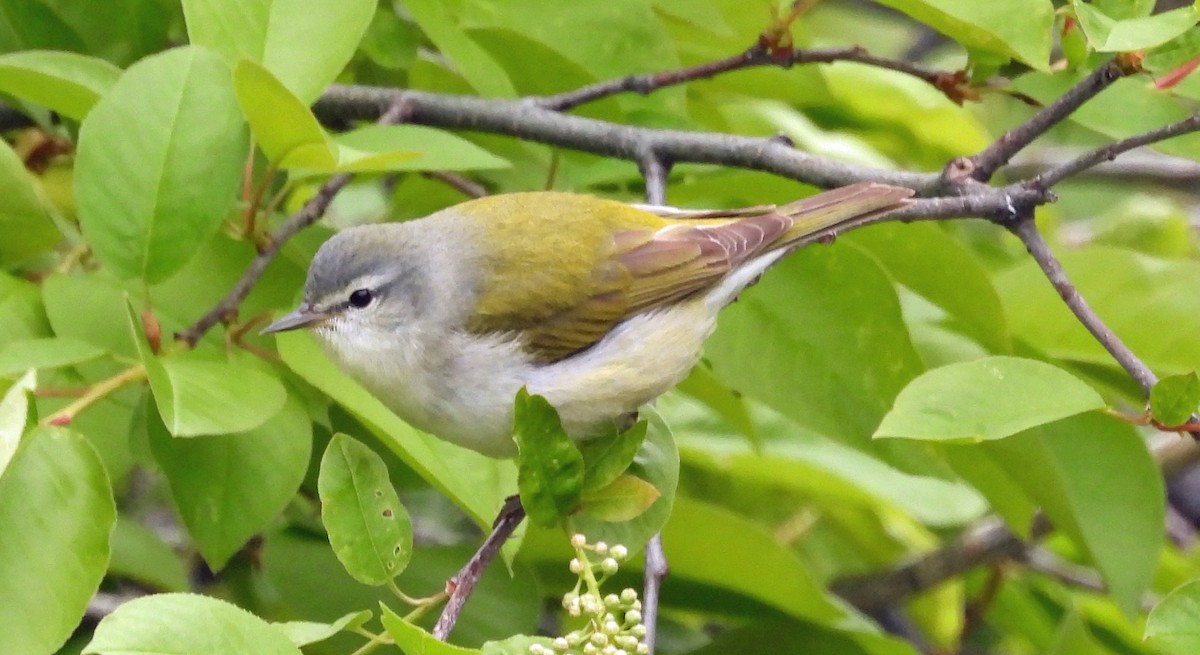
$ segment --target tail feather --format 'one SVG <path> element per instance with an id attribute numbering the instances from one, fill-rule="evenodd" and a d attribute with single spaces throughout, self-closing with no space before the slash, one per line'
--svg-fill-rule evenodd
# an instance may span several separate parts
<path id="1" fill-rule="evenodd" d="M 858 221 L 901 206 L 914 193 L 911 189 L 872 182 L 864 182 L 831 190 L 776 208 L 775 212 L 791 218 L 794 225 L 775 243 L 780 247 L 787 247 L 813 241 L 829 235 L 837 228 L 851 221 Z"/>

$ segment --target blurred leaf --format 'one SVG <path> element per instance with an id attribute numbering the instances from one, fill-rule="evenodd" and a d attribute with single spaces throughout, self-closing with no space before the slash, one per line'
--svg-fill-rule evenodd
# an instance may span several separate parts
<path id="1" fill-rule="evenodd" d="M 1046 363 L 1013 357 L 999 356 L 949 365 L 929 371 L 914 380 L 897 396 L 894 407 L 883 419 L 875 434 L 876 438 L 895 437 L 938 440 L 987 440 L 1002 439 L 1027 429 L 1105 406 L 1103 399 L 1089 386 L 1065 371 Z"/>
<path id="2" fill-rule="evenodd" d="M 480 45 L 471 39 L 460 27 L 450 7 L 440 0 L 406 0 L 405 7 L 412 15 L 415 21 L 443 55 L 451 61 L 460 73 L 480 95 L 495 97 L 513 97 L 517 95 L 509 78 L 505 72 Z"/>
<path id="3" fill-rule="evenodd" d="M 882 0 L 882 4 L 895 8 L 962 44 L 969 49 L 978 49 L 1014 58 L 1038 70 L 1048 70 L 1052 38 L 1051 29 L 1054 17 L 1054 6 L 1047 0 L 1011 0 L 1001 3 L 981 1 L 964 2 L 960 0 Z"/>
<path id="4" fill-rule="evenodd" d="M 18 450 L 25 430 L 30 418 L 30 409 L 29 396 L 36 388 L 36 371 L 30 370 L 6 389 L 0 401 L 0 478 L 2 478 Z"/>
<path id="5" fill-rule="evenodd" d="M 102 59 L 69 52 L 53 51 L 24 51 L 0 55 L 0 91 L 39 104 L 75 120 L 82 120 L 91 108 L 117 81 L 122 70 Z"/>
<path id="6" fill-rule="evenodd" d="M 454 134 L 442 130 L 416 125 L 370 125 L 334 136 L 333 141 L 339 146 L 360 154 L 361 159 L 357 161 L 350 157 L 344 157 L 343 170 L 367 171 L 374 170 L 454 170 L 458 171 L 505 168 L 511 166 L 507 161 Z M 394 156 L 402 153 L 409 156 L 402 158 Z M 388 156 L 390 160 L 379 160 Z"/>
<path id="7" fill-rule="evenodd" d="M 5 0 L 5 12 L 0 12 L 0 52 L 20 50 L 50 49 L 84 52 L 124 65 L 152 52 L 168 47 L 168 25 L 172 11 L 169 4 L 154 0 L 109 0 L 101 7 L 72 0 Z"/>
<path id="8" fill-rule="evenodd" d="M 817 653 L 839 655 L 914 655 L 917 651 L 909 644 L 894 636 L 857 633 L 830 626 L 814 625 L 810 623 L 766 619 L 746 624 L 721 633 L 704 647 L 688 652 L 692 655 L 757 655 L 761 653 Z"/>
<path id="9" fill-rule="evenodd" d="M 1145 628 L 1145 637 L 1147 644 L 1163 652 L 1175 655 L 1190 655 L 1200 650 L 1200 632 L 1197 628 L 1200 624 L 1200 580 L 1194 580 L 1174 589 L 1155 606 L 1147 618 Z"/>
<path id="10" fill-rule="evenodd" d="M 619 522 L 632 520 L 648 509 L 661 495 L 654 486 L 638 477 L 627 474 L 622 474 L 607 485 L 583 493 L 580 500 L 584 512 L 602 521 Z"/>
<path id="11" fill-rule="evenodd" d="M 1059 624 L 1059 629 L 1052 648 L 1048 651 L 1046 655 L 1106 655 L 1113 652 L 1096 639 L 1090 632 L 1084 619 L 1077 610 L 1072 607 Z"/>
<path id="12" fill-rule="evenodd" d="M 241 187 L 242 164 L 247 152 L 246 132 L 232 87 L 230 71 L 217 56 L 202 48 L 182 47 L 152 56 L 132 66 L 86 117 L 81 127 L 74 179 L 79 216 L 84 235 L 98 259 L 123 278 L 139 277 L 150 283 L 161 281 L 180 269 L 217 230 Z"/>
<path id="13" fill-rule="evenodd" d="M 243 609 L 219 599 L 193 594 L 171 593 L 139 597 L 126 603 L 102 620 L 97 627 L 91 641 L 83 651 L 84 655 L 125 655 L 131 653 L 155 654 L 182 653 L 254 653 L 258 655 L 300 655 L 300 651 L 282 631 Z"/>
<path id="14" fill-rule="evenodd" d="M 102 356 L 105 351 L 89 343 L 68 337 L 42 337 L 13 341 L 0 348 L 0 377 L 9 376 L 32 369 L 44 370 L 77 364 Z"/>
<path id="15" fill-rule="evenodd" d="M 284 623 L 275 623 L 275 627 L 284 632 L 295 646 L 304 646 L 328 639 L 339 632 L 352 630 L 360 627 L 372 618 L 372 613 L 368 609 L 349 613 L 330 623 L 321 623 L 305 621 L 291 621 Z"/>
<path id="16" fill-rule="evenodd" d="M 190 585 L 187 568 L 181 556 L 177 554 L 150 529 L 125 516 L 119 516 L 114 527 L 111 538 L 112 551 L 108 572 L 110 576 L 127 578 L 161 591 L 186 591 Z"/>
<path id="17" fill-rule="evenodd" d="M 1121 52 L 1147 49 L 1166 43 L 1195 26 L 1200 16 L 1200 10 L 1195 6 L 1185 6 L 1155 14 L 1119 20 L 1106 14 L 1103 10 L 1092 5 L 1073 0 L 1072 7 L 1091 46 L 1098 52 Z"/>
<path id="18" fill-rule="evenodd" d="M 1162 477 L 1143 440 L 1132 426 L 1097 413 L 1086 413 L 1041 427 L 1005 440 L 983 444 L 984 452 L 1003 469 L 1014 484 L 1041 506 L 1054 525 L 1065 532 L 1079 545 L 1102 575 L 1113 599 L 1127 615 L 1135 615 L 1156 567 L 1163 542 L 1164 496 Z M 1012 526 L 1021 532 L 1026 526 Z"/>
<path id="19" fill-rule="evenodd" d="M 480 526 L 490 526 L 505 498 L 514 492 L 516 475 L 513 462 L 489 458 L 421 433 L 407 425 L 352 379 L 343 373 L 323 355 L 309 336 L 299 333 L 286 333 L 278 336 L 276 342 L 280 355 L 292 370 L 356 416 L 391 450 L 420 475 L 456 503 Z"/>
<path id="20" fill-rule="evenodd" d="M 51 219 L 38 179 L 27 170 L 23 161 L 4 140 L 0 140 L 0 197 L 5 199 L 0 205 L 0 229 L 6 236 L 0 240 L 0 266 L 10 267 L 48 250 L 62 239 L 62 235 Z"/>
<path id="21" fill-rule="evenodd" d="M 633 426 L 614 435 L 608 435 L 582 441 L 577 444 L 584 461 L 584 476 L 582 490 L 585 493 L 605 487 L 622 475 L 631 465 L 646 436 L 648 425 L 647 421 L 638 421 Z"/>
<path id="22" fill-rule="evenodd" d="M 1165 377 L 1159 380 L 1151 390 L 1149 400 L 1151 413 L 1154 419 L 1167 426 L 1176 426 L 1187 422 L 1200 404 L 1200 377 L 1194 371 L 1187 374 Z"/>
<path id="23" fill-rule="evenodd" d="M 49 336 L 50 330 L 43 306 L 41 289 L 28 281 L 0 272 L 0 342 L 34 337 Z"/>
<path id="24" fill-rule="evenodd" d="M 233 82 L 238 101 L 246 117 L 257 144 L 271 163 L 286 167 L 296 165 L 323 170 L 331 170 L 337 165 L 337 156 L 333 144 L 309 108 L 273 74 L 259 63 L 243 58 L 233 67 Z"/>
<path id="25" fill-rule="evenodd" d="M 412 524 L 391 483 L 383 460 L 368 447 L 344 434 L 335 434 L 322 457 L 318 482 L 322 518 L 335 554 L 353 577 L 364 584 L 383 585 L 403 571 L 411 558 L 413 549 Z"/>
<path id="26" fill-rule="evenodd" d="M 75 630 L 104 575 L 109 557 L 109 536 L 116 514 L 111 489 L 101 460 L 84 438 L 75 432 L 57 428 L 39 428 L 30 432 L 0 480 L 0 599 L 0 652 L 18 654 L 54 653 Z"/>
<path id="27" fill-rule="evenodd" d="M 865 447 L 871 434 L 901 388 L 923 369 L 903 322 L 894 286 L 873 258 L 852 248 L 812 246 L 780 262 L 735 303 L 723 310 L 716 333 L 706 342 L 705 353 L 716 376 L 735 390 L 764 403 L 807 428 Z"/>
<path id="28" fill-rule="evenodd" d="M 756 450 L 761 448 L 761 440 L 756 427 L 750 416 L 746 401 L 741 395 L 728 387 L 716 377 L 706 363 L 703 362 L 693 368 L 686 378 L 677 385 L 676 389 L 702 403 L 721 417 L 745 436 Z"/>
<path id="29" fill-rule="evenodd" d="M 544 397 L 529 394 L 523 387 L 517 394 L 514 406 L 514 438 L 518 446 L 518 486 L 522 503 L 531 521 L 544 527 L 554 526 L 577 510 L 584 482 L 584 461 L 581 453 L 564 431 L 556 411 Z"/>
<path id="30" fill-rule="evenodd" d="M 342 0 L 333 4 L 319 0 L 248 0 L 233 4 L 219 0 L 182 0 L 189 38 L 192 44 L 210 48 L 220 54 L 231 67 L 243 58 L 261 64 L 306 104 L 314 101 L 337 76 L 351 59 L 375 12 L 376 0 Z"/>
<path id="31" fill-rule="evenodd" d="M 148 408 L 146 420 L 151 450 L 166 476 L 178 512 L 208 565 L 214 570 L 222 569 L 230 557 L 286 505 L 302 482 L 308 465 L 311 447 L 311 424 L 299 401 L 288 399 L 287 404 L 265 423 L 247 432 L 186 439 L 171 437 L 153 407 Z"/>
<path id="32" fill-rule="evenodd" d="M 418 653 L 422 655 L 480 655 L 481 651 L 448 644 L 433 637 L 433 635 L 405 620 L 385 605 L 381 604 L 381 620 L 387 632 L 392 638 L 397 646 L 405 653 Z"/>

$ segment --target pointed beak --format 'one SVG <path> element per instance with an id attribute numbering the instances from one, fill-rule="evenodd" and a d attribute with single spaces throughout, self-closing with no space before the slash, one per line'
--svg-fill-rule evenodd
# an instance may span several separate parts
<path id="1" fill-rule="evenodd" d="M 295 310 L 281 317 L 261 330 L 260 334 L 267 334 L 276 333 L 310 327 L 326 319 L 328 314 L 314 310 L 309 304 L 302 304 Z"/>

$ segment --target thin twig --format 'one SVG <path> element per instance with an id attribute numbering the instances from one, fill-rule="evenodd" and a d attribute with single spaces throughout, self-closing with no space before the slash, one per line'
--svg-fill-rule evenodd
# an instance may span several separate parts
<path id="1" fill-rule="evenodd" d="M 1191 117 L 1166 126 L 1108 144 L 1069 161 L 1054 167 L 1036 176 L 1028 183 L 1042 189 L 1047 189 L 1069 177 L 1107 161 L 1111 161 L 1118 155 L 1133 149 L 1200 130 L 1200 114 L 1193 114 Z"/>
<path id="2" fill-rule="evenodd" d="M 1071 173 L 1122 181 L 1126 183 L 1148 183 L 1193 191 L 1200 182 L 1200 162 L 1147 149 L 1135 149 L 1121 153 L 1119 159 L 1099 162 L 1084 170 Z M 1091 153 L 1083 149 L 1051 148 L 1025 152 L 1006 167 L 1005 172 L 1014 179 L 1028 179 L 1063 166 Z"/>
<path id="3" fill-rule="evenodd" d="M 127 384 L 145 379 L 147 375 L 147 371 L 144 365 L 139 363 L 108 378 L 90 386 L 75 400 L 66 406 L 39 421 L 41 425 L 67 425 L 81 412 L 100 400 Z"/>
<path id="4" fill-rule="evenodd" d="M 1007 132 L 982 151 L 969 158 L 972 165 L 972 178 L 981 181 L 986 181 L 1015 155 L 1052 127 L 1061 122 L 1087 101 L 1094 97 L 1128 72 L 1113 58 L 1095 70 L 1061 96 L 1038 112 L 1027 121 Z"/>
<path id="5" fill-rule="evenodd" d="M 436 639 L 445 641 L 454 627 L 467 601 L 475 586 L 500 549 L 524 518 L 525 512 L 517 495 L 507 499 L 496 520 L 492 532 L 479 549 L 448 584 L 452 587 L 447 603 L 432 632 Z"/>
<path id="6" fill-rule="evenodd" d="M 635 93 L 646 95 L 663 88 L 698 80 L 709 79 L 721 74 L 744 69 L 764 66 L 786 68 L 797 65 L 844 61 L 864 64 L 903 73 L 924 81 L 946 92 L 944 82 L 954 77 L 953 73 L 937 70 L 909 62 L 872 55 L 860 46 L 833 48 L 796 50 L 788 57 L 777 57 L 760 45 L 755 45 L 743 52 L 732 56 L 678 69 L 649 74 L 633 75 L 589 85 L 575 90 L 533 100 L 538 107 L 555 111 L 564 111 L 590 102 L 624 93 Z"/>
<path id="7" fill-rule="evenodd" d="M 647 646 L 649 655 L 654 655 L 657 629 L 657 619 L 661 584 L 669 574 L 670 570 L 663 546 L 661 533 L 657 533 L 647 543 L 645 552 L 644 585 L 642 605 L 643 624 L 647 630 L 642 642 Z"/>
<path id="8" fill-rule="evenodd" d="M 1073 284 L 1041 235 L 1031 214 L 1011 224 L 1010 230 L 1021 240 L 1069 309 L 1091 334 L 1128 373 L 1147 395 L 1158 379 L 1145 363 L 1101 320 Z"/>
<path id="9" fill-rule="evenodd" d="M 460 174 L 448 171 L 427 171 L 422 173 L 424 177 L 441 182 L 449 186 L 471 198 L 480 198 L 489 195 L 488 191 L 483 185 Z"/>
<path id="10" fill-rule="evenodd" d="M 332 176 L 299 211 L 288 219 L 273 233 L 269 236 L 258 254 L 224 298 L 191 325 L 177 333 L 174 337 L 192 347 L 214 326 L 236 315 L 238 307 L 252 289 L 287 240 L 323 217 L 333 199 L 353 176 L 344 173 Z M 379 117 L 378 123 L 385 125 L 395 124 L 405 120 L 408 110 L 403 97 L 397 97 Z"/>

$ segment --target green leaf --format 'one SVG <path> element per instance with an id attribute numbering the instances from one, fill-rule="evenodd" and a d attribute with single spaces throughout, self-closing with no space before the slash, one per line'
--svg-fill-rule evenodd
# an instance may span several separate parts
<path id="1" fill-rule="evenodd" d="M 372 19 L 377 3 L 373 0 L 341 0 L 333 4 L 322 0 L 249 0 L 233 3 L 216 0 L 182 0 L 190 43 L 216 50 L 231 67 L 243 58 L 260 63 L 306 104 L 314 102 L 349 62 Z"/>
<path id="2" fill-rule="evenodd" d="M 321 460 L 318 488 L 322 504 L 321 513 L 334 552 L 350 574 L 363 584 L 384 585 L 404 570 L 412 556 L 413 544 L 412 524 L 391 483 L 383 460 L 367 446 L 344 434 L 334 434 Z"/>
<path id="3" fill-rule="evenodd" d="M 459 18 L 453 14 L 453 10 L 440 0 L 408 0 L 405 6 L 417 23 L 442 54 L 451 60 L 459 72 L 480 95 L 498 97 L 513 97 L 517 95 L 512 83 L 503 68 L 491 57 L 487 51 L 469 37 L 459 25 Z"/>
<path id="4" fill-rule="evenodd" d="M 1200 650 L 1200 580 L 1194 580 L 1174 589 L 1155 606 L 1147 618 L 1145 628 L 1145 639 L 1147 644 L 1160 651 L 1174 655 L 1192 655 Z"/>
<path id="5" fill-rule="evenodd" d="M 44 370 L 73 365 L 94 359 L 103 355 L 105 351 L 89 343 L 69 337 L 44 337 L 13 341 L 0 349 L 0 377 L 9 376 L 32 369 Z"/>
<path id="6" fill-rule="evenodd" d="M 584 461 L 582 455 L 561 426 L 557 412 L 543 397 L 529 394 L 523 387 L 516 396 L 514 407 L 514 438 L 518 446 L 518 487 L 522 503 L 532 522 L 545 527 L 555 526 L 578 509 L 584 481 Z"/>
<path id="7" fill-rule="evenodd" d="M 622 474 L 606 486 L 583 493 L 580 500 L 584 511 L 601 521 L 614 522 L 629 521 L 641 515 L 661 496 L 660 492 L 648 482 L 632 475 Z"/>
<path id="8" fill-rule="evenodd" d="M 1039 70 L 1048 71 L 1053 27 L 1054 7 L 1048 0 L 1008 0 L 1004 2 L 964 2 L 960 0 L 882 0 L 882 3 L 905 13 L 971 49 L 981 50 L 1017 59 Z"/>
<path id="9" fill-rule="evenodd" d="M 372 431 L 380 441 L 427 481 L 467 512 L 478 525 L 488 528 L 514 486 L 516 477 L 514 463 L 508 460 L 496 460 L 456 446 L 422 433 L 407 425 L 355 381 L 339 370 L 320 350 L 316 343 L 308 335 L 294 332 L 279 335 L 276 342 L 280 355 L 288 366 L 310 384 L 344 407 Z"/>
<path id="10" fill-rule="evenodd" d="M 866 448 L 871 434 L 902 388 L 923 369 L 903 321 L 894 285 L 873 258 L 854 248 L 810 246 L 780 262 L 736 302 L 722 311 L 717 330 L 704 346 L 716 377 L 749 398 L 758 400 L 808 428 Z"/>
<path id="11" fill-rule="evenodd" d="M 1152 15 L 1117 20 L 1107 15 L 1099 8 L 1076 0 L 1072 2 L 1072 6 L 1088 41 L 1095 50 L 1101 52 L 1121 52 L 1147 49 L 1166 43 L 1195 26 L 1200 16 L 1200 10 L 1195 6 L 1186 6 Z"/>
<path id="12" fill-rule="evenodd" d="M 7 468 L 19 448 L 26 426 L 29 422 L 29 413 L 30 409 L 29 396 L 36 387 L 36 371 L 30 370 L 8 388 L 0 401 L 0 479 L 4 475 Z"/>
<path id="13" fill-rule="evenodd" d="M 1150 393 L 1150 410 L 1154 419 L 1167 426 L 1174 426 L 1186 423 L 1200 404 L 1200 376 L 1194 371 L 1187 374 L 1165 377 L 1155 384 Z"/>
<path id="14" fill-rule="evenodd" d="M 1039 361 L 1000 356 L 949 365 L 929 371 L 911 382 L 897 397 L 893 408 L 884 418 L 875 434 L 875 438 L 896 437 L 935 440 L 987 440 L 1002 439 L 1024 430 L 1105 406 L 1103 399 L 1090 387 L 1062 369 Z"/>
<path id="15" fill-rule="evenodd" d="M 215 570 L 222 568 L 231 556 L 285 507 L 303 481 L 311 451 L 311 422 L 298 400 L 289 399 L 283 409 L 265 423 L 247 432 L 189 439 L 171 437 L 153 407 L 147 407 L 147 429 L 151 450 L 166 476 L 177 511 L 208 565 Z"/>
<path id="16" fill-rule="evenodd" d="M 112 552 L 108 570 L 109 575 L 133 580 L 154 589 L 165 591 L 184 591 L 189 588 L 188 569 L 183 559 L 152 530 L 130 518 L 121 515 L 117 520 L 110 540 Z"/>
<path id="17" fill-rule="evenodd" d="M 100 458 L 84 437 L 74 432 L 56 428 L 33 429 L 0 481 L 0 599 L 0 653 L 54 653 L 75 631 L 90 600 L 99 587 L 109 560 L 109 538 L 116 512 L 111 489 Z"/>
<path id="18" fill-rule="evenodd" d="M 253 653 L 257 655 L 301 655 L 299 648 L 293 644 L 282 631 L 252 614 L 226 601 L 194 594 L 172 593 L 141 597 L 123 604 L 99 623 L 91 641 L 82 652 L 86 655 L 127 655 L 133 653 L 148 655 L 219 653 Z"/>
<path id="19" fill-rule="evenodd" d="M 0 91 L 39 104 L 75 120 L 82 120 L 95 103 L 116 83 L 121 74 L 121 70 L 105 60 L 71 52 L 53 51 L 24 51 L 0 55 Z"/>
<path id="20" fill-rule="evenodd" d="M 421 628 L 406 621 L 385 605 L 381 604 L 381 620 L 387 632 L 393 639 L 395 644 L 405 653 L 424 655 L 480 655 L 481 651 L 452 645 L 438 640 Z"/>
<path id="21" fill-rule="evenodd" d="M 632 463 L 645 438 L 648 425 L 646 421 L 638 421 L 634 426 L 617 434 L 581 441 L 577 445 L 584 459 L 584 476 L 582 492 L 596 491 L 609 485 L 624 473 Z"/>
<path id="22" fill-rule="evenodd" d="M 360 627 L 372 618 L 372 614 L 368 609 L 349 613 L 330 623 L 320 623 L 308 621 L 292 621 L 274 624 L 276 628 L 285 633 L 295 646 L 304 646 L 328 639 L 339 632 L 353 630 Z"/>
<path id="23" fill-rule="evenodd" d="M 150 382 L 156 403 L 169 430 L 176 437 L 222 434 L 241 432 L 258 427 L 277 413 L 283 407 L 287 394 L 278 379 L 259 370 L 235 363 L 211 359 L 204 355 L 189 352 L 159 359 L 161 374 L 150 374 Z"/>
<path id="24" fill-rule="evenodd" d="M 1095 412 L 1059 421 L 1002 441 L 983 443 L 984 452 L 1007 473 L 1012 488 L 1018 488 L 1040 505 L 1054 525 L 1072 537 L 1100 572 L 1118 606 L 1130 616 L 1136 615 L 1144 592 L 1153 577 L 1163 542 L 1164 503 L 1162 475 L 1140 436 L 1132 426 Z M 1022 532 L 1028 526 L 1012 526 Z"/>
<path id="25" fill-rule="evenodd" d="M 745 398 L 718 379 L 704 361 L 694 367 L 685 379 L 677 385 L 676 389 L 702 403 L 746 436 L 756 450 L 762 446 L 757 428 L 750 415 Z"/>
<path id="26" fill-rule="evenodd" d="M 233 69 L 233 80 L 235 93 L 257 143 L 270 162 L 286 167 L 296 165 L 322 170 L 330 170 L 337 165 L 337 154 L 331 141 L 309 108 L 265 67 L 251 60 L 244 59 L 237 62 Z"/>
<path id="27" fill-rule="evenodd" d="M 180 269 L 217 230 L 239 192 L 247 146 L 246 131 L 233 89 L 229 68 L 214 54 L 201 48 L 183 47 L 149 57 L 132 66 L 90 112 L 81 127 L 74 179 L 78 212 L 84 235 L 96 256 L 122 278 L 139 277 L 150 283 L 161 281 Z"/>
<path id="28" fill-rule="evenodd" d="M 360 154 L 358 161 L 344 154 L 341 170 L 363 171 L 380 170 L 478 170 L 508 168 L 510 163 L 463 138 L 446 131 L 417 125 L 370 125 L 332 137 L 338 146 Z"/>
<path id="29" fill-rule="evenodd" d="M 0 242 L 0 264 L 9 266 L 20 263 L 51 248 L 62 239 L 62 235 L 51 219 L 46 202 L 42 195 L 40 183 L 26 168 L 22 160 L 5 141 L 0 140 L 0 197 L 5 199 L 0 205 L 0 230 L 6 235 Z"/>

